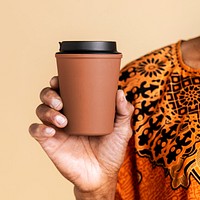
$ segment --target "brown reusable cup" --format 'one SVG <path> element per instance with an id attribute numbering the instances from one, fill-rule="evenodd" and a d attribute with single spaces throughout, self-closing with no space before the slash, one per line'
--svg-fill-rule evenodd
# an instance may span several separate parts
<path id="1" fill-rule="evenodd" d="M 60 52 L 56 53 L 57 66 L 59 82 L 60 94 L 63 101 L 63 114 L 68 118 L 68 123 L 65 129 L 67 134 L 76 135 L 96 136 L 109 134 L 113 131 L 115 114 L 115 105 L 117 88 L 119 75 L 120 65 L 122 54 L 116 51 L 116 42 L 106 41 L 64 41 L 60 43 Z"/>

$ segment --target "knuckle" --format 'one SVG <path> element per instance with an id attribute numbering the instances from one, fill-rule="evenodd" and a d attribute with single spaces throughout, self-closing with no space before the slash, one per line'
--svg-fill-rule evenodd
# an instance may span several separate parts
<path id="1" fill-rule="evenodd" d="M 33 128 L 34 124 L 32 124 L 30 125 L 28 130 L 30 134 L 33 132 Z"/>
<path id="2" fill-rule="evenodd" d="M 42 89 L 40 93 L 40 95 L 44 95 L 48 92 L 50 88 L 48 87 L 46 87 Z"/>
<path id="3" fill-rule="evenodd" d="M 39 118 L 43 112 L 43 104 L 40 104 L 36 109 L 36 114 Z"/>
<path id="4" fill-rule="evenodd" d="M 48 107 L 44 105 L 40 105 L 39 107 L 38 105 L 37 112 L 36 110 L 37 116 L 38 116 L 40 120 L 52 123 L 56 122 L 55 121 L 55 117 L 57 113 L 53 109 Z"/>
<path id="5" fill-rule="evenodd" d="M 40 98 L 43 102 L 44 99 L 48 99 L 51 98 L 51 97 L 53 94 L 52 88 L 51 90 L 49 87 L 47 87 L 43 89 L 40 94 Z"/>
<path id="6" fill-rule="evenodd" d="M 50 99 L 55 96 L 55 92 L 51 89 L 49 89 L 46 94 L 45 97 L 47 100 Z"/>
<path id="7" fill-rule="evenodd" d="M 56 120 L 56 116 L 57 116 L 55 112 L 52 110 L 50 110 L 46 113 L 48 114 L 46 115 L 48 119 L 48 121 L 54 124 L 55 124 Z"/>
<path id="8" fill-rule="evenodd" d="M 50 85 L 54 87 L 58 85 L 58 76 L 53 76 L 50 81 Z"/>
<path id="9" fill-rule="evenodd" d="M 32 135 L 36 133 L 37 132 L 38 132 L 39 125 L 35 123 L 34 123 L 30 125 L 29 128 L 29 133 Z"/>
<path id="10" fill-rule="evenodd" d="M 58 76 L 53 76 L 51 79 L 51 81 L 57 81 L 58 80 Z"/>
<path id="11" fill-rule="evenodd" d="M 47 127 L 43 124 L 39 126 L 38 129 L 39 134 L 40 133 L 44 133 L 46 128 Z"/>
<path id="12" fill-rule="evenodd" d="M 30 135 L 35 139 L 39 141 L 39 139 L 40 141 L 45 131 L 46 126 L 43 124 L 38 124 L 34 123 L 36 124 L 32 124 L 29 129 Z"/>

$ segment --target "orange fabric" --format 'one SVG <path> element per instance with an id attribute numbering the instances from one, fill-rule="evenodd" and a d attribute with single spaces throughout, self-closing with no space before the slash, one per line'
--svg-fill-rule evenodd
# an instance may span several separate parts
<path id="1" fill-rule="evenodd" d="M 118 181 L 116 195 L 116 200 L 184 200 L 188 199 L 192 200 L 196 200 L 200 199 L 200 122 L 199 114 L 200 110 L 200 70 L 196 70 L 187 65 L 183 62 L 180 48 L 181 41 L 177 43 L 157 50 L 137 60 L 130 63 L 122 69 L 119 81 L 119 87 L 124 90 L 127 100 L 133 104 L 135 108 L 132 118 L 131 126 L 132 124 L 133 135 L 129 143 L 125 159 L 118 176 Z"/>

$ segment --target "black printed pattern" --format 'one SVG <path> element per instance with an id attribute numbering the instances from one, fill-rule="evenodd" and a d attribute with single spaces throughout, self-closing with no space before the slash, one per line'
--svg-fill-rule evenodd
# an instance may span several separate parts
<path id="1" fill-rule="evenodd" d="M 126 94 L 127 100 L 133 104 L 135 108 L 132 119 L 132 123 L 134 142 L 133 146 L 140 157 L 148 157 L 153 165 L 162 166 L 166 174 L 171 176 L 171 184 L 173 189 L 180 187 L 188 188 L 190 183 L 190 174 L 200 183 L 200 127 L 199 113 L 200 111 L 200 74 L 198 71 L 188 70 L 181 65 L 178 59 L 178 53 L 172 50 L 172 46 L 168 46 L 145 56 L 129 64 L 122 70 L 119 82 L 119 88 L 123 89 Z"/>

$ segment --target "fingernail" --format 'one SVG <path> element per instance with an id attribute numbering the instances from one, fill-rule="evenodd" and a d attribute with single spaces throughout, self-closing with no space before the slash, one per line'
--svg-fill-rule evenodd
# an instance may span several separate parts
<path id="1" fill-rule="evenodd" d="M 126 101 L 125 95 L 123 91 L 122 90 L 120 100 L 121 102 Z"/>
<path id="2" fill-rule="evenodd" d="M 51 103 L 51 104 L 53 108 L 57 108 L 61 105 L 61 101 L 57 99 L 53 99 Z"/>
<path id="3" fill-rule="evenodd" d="M 45 132 L 49 135 L 56 133 L 54 132 L 56 131 L 52 128 L 48 127 L 45 129 Z"/>
<path id="4" fill-rule="evenodd" d="M 55 117 L 57 122 L 58 122 L 58 124 L 62 125 L 66 122 L 65 118 L 59 115 L 58 115 Z"/>

